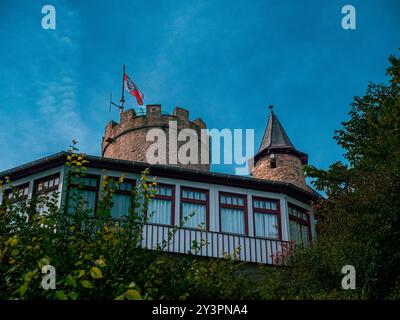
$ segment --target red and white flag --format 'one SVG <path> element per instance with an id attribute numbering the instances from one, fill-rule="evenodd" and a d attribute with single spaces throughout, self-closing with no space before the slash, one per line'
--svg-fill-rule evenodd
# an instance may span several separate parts
<path id="1" fill-rule="evenodd" d="M 139 105 L 143 105 L 143 100 L 144 96 L 143 94 L 133 82 L 125 72 L 124 74 L 124 81 L 126 85 L 127 90 L 129 91 L 131 95 L 135 96 Z"/>

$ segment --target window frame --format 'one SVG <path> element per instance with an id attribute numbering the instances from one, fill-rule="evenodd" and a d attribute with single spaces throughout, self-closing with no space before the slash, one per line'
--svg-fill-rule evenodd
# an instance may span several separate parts
<path id="1" fill-rule="evenodd" d="M 30 182 L 30 181 L 23 183 L 22 183 L 16 186 L 12 186 L 11 188 L 8 188 L 3 191 L 3 197 L 2 204 L 4 204 L 4 202 L 7 198 L 9 200 L 11 204 L 13 204 L 19 202 L 20 200 L 24 201 L 28 200 L 29 196 L 29 192 Z M 23 196 L 23 199 L 10 199 L 9 196 L 12 192 L 13 189 L 18 189 L 18 191 L 22 189 L 26 189 L 27 187 L 27 194 Z"/>
<path id="2" fill-rule="evenodd" d="M 118 194 L 122 195 L 131 196 L 131 191 L 128 191 L 116 189 L 114 190 L 114 194 Z M 132 191 L 136 186 L 136 181 L 135 179 L 125 178 L 124 177 L 123 182 L 127 182 L 132 183 Z M 112 176 L 107 176 L 108 179 L 112 179 L 115 181 L 119 181 L 120 177 Z M 123 220 L 123 218 L 115 218 L 111 217 L 113 221 L 114 220 Z M 133 203 L 131 203 L 131 210 L 133 207 Z M 104 176 L 103 175 L 102 180 L 104 180 Z"/>
<path id="3" fill-rule="evenodd" d="M 56 173 L 34 180 L 33 194 L 34 196 L 38 196 L 55 191 L 58 191 L 59 187 L 59 186 L 61 183 L 60 176 L 60 172 Z M 42 189 L 41 191 L 38 191 L 38 187 L 39 183 L 43 182 L 47 180 L 55 179 L 58 178 L 59 180 L 58 184 L 55 186 L 50 187 L 46 189 Z"/>
<path id="4" fill-rule="evenodd" d="M 307 226 L 308 230 L 308 241 L 311 242 L 312 240 L 311 220 L 311 217 L 309 213 L 306 209 L 303 208 L 288 202 L 288 207 L 289 227 L 289 232 L 290 230 L 290 220 L 293 220 L 303 225 Z M 307 220 L 297 217 L 291 214 L 289 208 L 291 207 L 301 212 L 307 216 Z M 293 241 L 292 236 L 290 233 L 290 240 Z M 295 245 L 299 245 L 301 244 L 297 244 Z"/>
<path id="5" fill-rule="evenodd" d="M 83 185 L 79 190 L 91 191 L 95 191 L 96 193 L 95 203 L 93 217 L 97 217 L 97 212 L 98 206 L 100 187 L 100 180 L 101 176 L 96 174 L 86 174 L 81 177 L 82 178 L 92 178 L 96 179 L 97 186 L 95 187 L 85 186 Z M 66 206 L 65 211 L 68 212 L 69 202 L 70 192 L 74 187 L 78 187 L 80 185 L 78 184 L 70 182 L 72 183 L 67 187 Z"/>
<path id="6" fill-rule="evenodd" d="M 155 196 L 151 197 L 150 202 L 152 199 L 167 200 L 171 200 L 171 224 L 163 224 L 146 221 L 146 224 L 152 225 L 167 226 L 174 226 L 175 222 L 175 191 L 176 189 L 174 184 L 159 183 L 154 187 L 166 187 L 171 188 L 171 196 L 167 196 L 155 194 L 153 195 Z M 148 212 L 145 213 L 146 218 L 147 220 Z"/>
<path id="7" fill-rule="evenodd" d="M 135 186 L 136 188 L 136 181 L 135 179 L 125 178 L 124 177 L 123 182 L 127 182 L 132 183 L 132 191 Z M 114 192 L 115 193 L 116 193 L 124 195 L 131 195 L 131 191 L 128 191 L 116 189 Z M 119 177 L 111 176 L 107 176 L 108 179 L 114 179 L 112 180 L 117 181 L 121 178 Z M 103 178 L 104 180 L 104 177 Z"/>
<path id="8" fill-rule="evenodd" d="M 191 227 L 183 226 L 183 228 L 204 231 L 209 231 L 210 229 L 210 210 L 209 191 L 208 189 L 198 188 L 185 186 L 181 186 L 180 189 L 180 209 L 179 220 L 181 224 L 183 220 L 183 202 L 188 203 L 204 205 L 206 206 L 206 228 L 202 229 L 198 227 Z M 185 198 L 183 196 L 183 191 L 185 191 L 202 192 L 206 194 L 206 200 L 200 200 Z"/>
<path id="9" fill-rule="evenodd" d="M 247 194 L 234 193 L 232 192 L 219 191 L 218 193 L 219 221 L 219 227 L 220 233 L 222 233 L 236 235 L 248 236 L 248 210 L 247 205 L 248 207 L 247 198 Z M 227 232 L 222 230 L 222 208 L 235 209 L 239 209 L 244 211 L 244 219 L 245 231 L 243 235 L 243 233 Z M 243 206 L 238 205 L 224 204 L 221 203 L 221 196 L 223 196 L 224 195 L 237 197 L 243 199 Z"/>
<path id="10" fill-rule="evenodd" d="M 282 240 L 282 228 L 281 219 L 280 204 L 280 200 L 257 196 L 252 196 L 252 204 L 253 226 L 253 231 L 254 237 L 263 239 L 278 240 Z M 278 238 L 274 238 L 262 236 L 257 236 L 256 234 L 255 213 L 268 214 L 273 214 L 277 216 L 278 230 Z M 273 202 L 276 204 L 277 210 L 259 208 L 255 208 L 254 203 L 254 202 L 258 200 L 259 201 L 264 201 Z"/>

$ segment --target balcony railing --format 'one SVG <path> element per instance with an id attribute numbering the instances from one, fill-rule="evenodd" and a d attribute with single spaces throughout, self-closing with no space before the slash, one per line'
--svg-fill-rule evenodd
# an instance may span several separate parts
<path id="1" fill-rule="evenodd" d="M 179 228 L 173 232 L 173 227 L 169 226 L 150 224 L 145 224 L 143 230 L 142 247 L 152 250 L 162 247 L 164 251 L 184 254 L 190 253 L 196 255 L 205 257 L 222 258 L 228 254 L 231 255 L 237 253 L 237 258 L 241 261 L 266 264 L 276 264 L 276 255 L 283 252 L 289 246 L 289 242 L 285 241 L 224 233 L 209 231 L 183 228 Z M 168 236 L 172 232 L 172 237 Z M 193 244 L 198 244 L 197 248 Z"/>

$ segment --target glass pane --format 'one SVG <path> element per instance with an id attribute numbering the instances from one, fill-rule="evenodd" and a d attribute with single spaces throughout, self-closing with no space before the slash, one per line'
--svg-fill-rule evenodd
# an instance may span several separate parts
<path id="1" fill-rule="evenodd" d="M 222 232 L 226 232 L 243 234 L 245 233 L 245 229 L 244 212 L 243 210 L 232 209 L 228 208 L 221 208 L 221 228 Z"/>
<path id="2" fill-rule="evenodd" d="M 73 213 L 78 205 L 80 205 L 84 210 L 88 210 L 91 215 L 94 215 L 94 210 L 96 203 L 96 192 L 94 191 L 82 190 L 73 189 L 70 191 L 69 206 L 69 213 Z"/>
<path id="3" fill-rule="evenodd" d="M 290 227 L 291 239 L 295 241 L 297 245 L 308 245 L 309 241 L 309 233 L 308 226 L 298 222 L 299 221 L 290 220 Z"/>
<path id="4" fill-rule="evenodd" d="M 255 218 L 255 228 L 256 236 L 274 238 L 278 239 L 279 231 L 278 224 L 277 215 L 273 214 L 257 213 L 256 212 L 254 216 Z"/>
<path id="5" fill-rule="evenodd" d="M 131 204 L 130 196 L 126 195 L 118 194 L 114 194 L 112 198 L 113 204 L 113 208 L 112 206 L 111 213 L 113 218 L 122 218 L 128 215 L 130 210 Z"/>
<path id="6" fill-rule="evenodd" d="M 172 215 L 172 204 L 171 200 L 152 199 L 149 204 L 149 208 L 148 209 L 149 213 L 149 217 L 148 222 L 151 223 L 164 224 L 171 225 L 172 223 L 171 217 Z"/>
<path id="7" fill-rule="evenodd" d="M 90 186 L 95 187 L 97 186 L 97 179 L 93 178 L 91 178 L 90 181 Z"/>
<path id="8" fill-rule="evenodd" d="M 192 214 L 195 214 L 183 225 L 187 227 L 200 228 L 205 228 L 206 226 L 206 206 L 204 205 L 188 203 L 183 202 L 182 205 L 182 219 L 186 218 Z"/>

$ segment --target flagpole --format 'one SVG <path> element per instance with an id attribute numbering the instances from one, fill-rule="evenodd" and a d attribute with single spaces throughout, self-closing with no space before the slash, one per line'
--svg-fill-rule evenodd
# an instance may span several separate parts
<path id="1" fill-rule="evenodd" d="M 121 99 L 120 98 L 121 108 L 121 112 L 123 112 L 125 99 L 124 98 L 124 85 L 125 69 L 125 63 L 123 66 L 122 86 Z"/>

